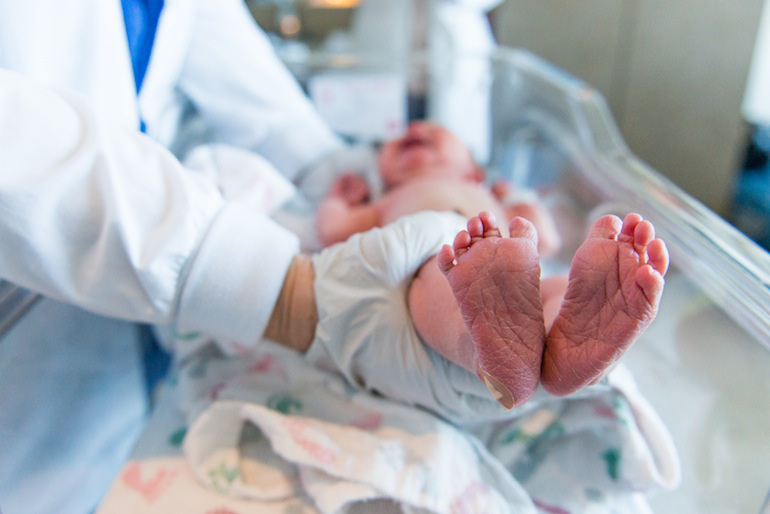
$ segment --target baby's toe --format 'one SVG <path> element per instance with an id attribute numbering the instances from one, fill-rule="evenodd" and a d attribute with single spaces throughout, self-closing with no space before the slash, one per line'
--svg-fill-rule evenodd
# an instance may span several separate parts
<path id="1" fill-rule="evenodd" d="M 660 239 L 656 239 L 648 244 L 647 248 L 648 264 L 662 276 L 665 276 L 669 266 L 669 254 L 665 243 Z"/>
<path id="2" fill-rule="evenodd" d="M 499 236 L 499 229 L 497 225 L 495 216 L 491 212 L 487 211 L 482 211 L 478 217 L 482 222 L 484 235 L 486 236 L 488 232 L 493 231 L 497 231 Z"/>
<path id="3" fill-rule="evenodd" d="M 617 216 L 611 215 L 605 215 L 596 220 L 592 225 L 587 238 L 593 238 L 615 240 L 620 232 L 622 225 L 622 221 Z"/>
<path id="4" fill-rule="evenodd" d="M 441 271 L 446 274 L 448 272 L 452 269 L 454 265 L 455 253 L 453 249 L 450 245 L 446 244 L 442 246 L 437 255 L 437 263 Z"/>
<path id="5" fill-rule="evenodd" d="M 527 220 L 521 217 L 516 217 L 511 220 L 509 227 L 510 238 L 524 238 L 533 241 L 536 245 L 539 237 L 533 224 Z"/>
<path id="6" fill-rule="evenodd" d="M 482 237 L 484 233 L 484 223 L 480 216 L 474 216 L 468 220 L 467 225 L 467 232 L 471 238 L 476 237 Z"/>
<path id="7" fill-rule="evenodd" d="M 467 251 L 472 241 L 472 237 L 470 233 L 465 230 L 461 230 L 455 237 L 453 244 L 454 253 L 453 258 Z"/>
<path id="8" fill-rule="evenodd" d="M 634 243 L 637 248 L 646 247 L 655 237 L 655 232 L 654 227 L 648 220 L 643 220 L 638 223 L 635 228 L 633 233 Z"/>
<path id="9" fill-rule="evenodd" d="M 647 301 L 652 307 L 657 307 L 658 302 L 662 294 L 664 284 L 664 280 L 661 274 L 650 265 L 645 265 L 638 269 L 635 276 L 636 282 L 642 290 Z"/>
<path id="10" fill-rule="evenodd" d="M 636 228 L 643 220 L 642 216 L 636 213 L 630 213 L 623 218 L 622 227 L 620 233 L 623 238 L 629 240 L 633 240 Z"/>

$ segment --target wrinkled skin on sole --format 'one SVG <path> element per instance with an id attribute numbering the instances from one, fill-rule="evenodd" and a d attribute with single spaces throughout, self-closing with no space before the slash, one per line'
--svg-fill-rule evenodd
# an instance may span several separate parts
<path id="1" fill-rule="evenodd" d="M 545 342 L 545 331 L 542 302 L 539 288 L 540 271 L 536 232 L 532 224 L 522 218 L 514 218 L 509 225 L 510 237 L 503 237 L 492 215 L 483 211 L 479 216 L 470 219 L 466 230 L 459 233 L 451 246 L 446 244 L 437 256 L 438 268 L 445 274 L 461 312 L 475 349 L 475 371 L 501 404 L 509 409 L 528 400 L 537 388 Z"/>
<path id="2" fill-rule="evenodd" d="M 575 254 L 569 276 L 566 294 L 548 335 L 541 376 L 543 387 L 552 394 L 560 396 L 567 395 L 601 379 L 628 348 L 649 325 L 656 315 L 664 284 L 664 276 L 668 268 L 669 256 L 663 240 L 655 239 L 654 226 L 637 214 L 628 214 L 623 221 L 614 216 L 605 216 L 594 222 L 586 239 Z"/>

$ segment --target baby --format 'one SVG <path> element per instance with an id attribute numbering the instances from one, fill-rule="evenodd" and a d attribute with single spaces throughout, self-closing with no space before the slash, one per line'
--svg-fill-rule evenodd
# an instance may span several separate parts
<path id="1" fill-rule="evenodd" d="M 319 208 L 318 233 L 325 245 L 344 239 L 356 232 L 387 224 L 402 216 L 424 210 L 455 211 L 468 218 L 467 229 L 459 232 L 454 241 L 421 267 L 410 286 L 407 299 L 410 316 L 421 339 L 444 357 L 477 374 L 503 406 L 509 409 L 530 399 L 540 382 L 553 395 L 567 395 L 600 379 L 656 316 L 669 258 L 663 241 L 655 239 L 652 225 L 634 213 L 621 220 L 611 215 L 596 220 L 574 257 L 568 280 L 562 276 L 540 282 L 540 255 L 558 249 L 558 234 L 546 210 L 534 203 L 526 204 L 520 214 L 499 202 L 505 188 L 489 191 L 481 185 L 483 173 L 464 146 L 445 129 L 425 122 L 413 123 L 404 137 L 385 144 L 378 156 L 379 169 L 387 192 L 378 201 L 368 202 L 369 189 L 362 180 L 349 176 L 341 178 Z M 497 218 L 512 219 L 507 226 L 498 227 Z"/>
<path id="2" fill-rule="evenodd" d="M 346 240 L 350 235 L 389 223 L 401 216 L 423 210 L 446 210 L 455 211 L 468 218 L 483 210 L 491 210 L 497 215 L 511 219 L 516 216 L 522 216 L 535 224 L 539 235 L 539 250 L 542 256 L 549 256 L 559 249 L 561 242 L 554 223 L 549 213 L 536 201 L 503 202 L 516 194 L 506 182 L 498 182 L 489 190 L 483 186 L 484 170 L 475 162 L 469 149 L 455 136 L 443 127 L 429 122 L 417 121 L 410 124 L 406 133 L 400 138 L 385 143 L 377 156 L 378 172 L 387 193 L 376 201 L 370 201 L 369 185 L 359 176 L 354 174 L 344 175 L 334 183 L 331 191 L 320 205 L 317 221 L 319 238 L 323 246 Z"/>

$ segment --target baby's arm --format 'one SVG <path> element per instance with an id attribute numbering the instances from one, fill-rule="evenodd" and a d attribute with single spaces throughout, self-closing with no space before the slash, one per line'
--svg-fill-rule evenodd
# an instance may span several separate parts
<path id="1" fill-rule="evenodd" d="M 342 175 L 334 184 L 330 193 L 322 202 L 318 209 L 317 220 L 318 235 L 321 243 L 324 247 L 347 240 L 353 234 L 371 229 L 381 225 L 379 210 L 375 203 L 369 203 L 369 188 L 365 181 L 356 175 Z"/>

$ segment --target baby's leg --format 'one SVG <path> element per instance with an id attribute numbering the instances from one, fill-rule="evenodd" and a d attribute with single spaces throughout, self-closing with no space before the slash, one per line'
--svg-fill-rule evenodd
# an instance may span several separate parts
<path id="1" fill-rule="evenodd" d="M 473 342 L 464 324 L 460 310 L 448 282 L 436 263 L 436 257 L 433 257 L 421 267 L 410 285 L 408 295 L 408 305 L 410 316 L 421 339 L 436 351 L 449 360 L 472 372 L 476 370 L 476 354 Z"/>
<path id="2" fill-rule="evenodd" d="M 600 379 L 612 365 L 655 318 L 664 283 L 663 277 L 668 267 L 668 253 L 663 241 L 654 238 L 654 227 L 637 214 L 630 214 L 622 221 L 614 216 L 604 216 L 594 223 L 586 240 L 575 254 L 569 276 L 567 291 L 559 312 L 549 332 L 543 362 L 541 381 L 546 390 L 555 395 L 569 394 Z"/>
<path id="3" fill-rule="evenodd" d="M 458 305 L 448 281 L 439 269 L 435 256 L 420 268 L 410 286 L 408 297 L 410 316 L 422 340 L 447 359 L 474 373 L 477 367 L 476 352 L 473 341 L 465 325 Z M 567 275 L 550 277 L 541 281 L 541 293 L 546 334 L 548 332 L 559 312 L 567 286 Z"/>
<path id="4" fill-rule="evenodd" d="M 509 409 L 528 400 L 537 388 L 545 338 L 542 303 L 539 289 L 540 279 L 539 256 L 537 250 L 537 235 L 532 224 L 522 218 L 516 218 L 510 222 L 510 237 L 503 238 L 492 214 L 484 212 L 468 221 L 468 230 L 460 232 L 455 239 L 453 246 L 445 245 L 437 256 L 438 268 L 446 275 L 474 349 L 473 368 L 502 405 Z"/>

